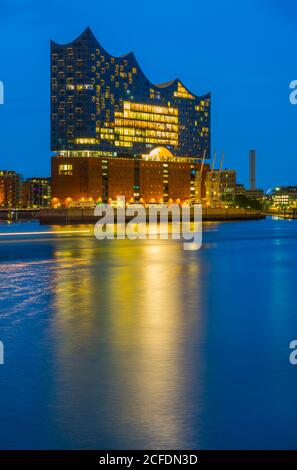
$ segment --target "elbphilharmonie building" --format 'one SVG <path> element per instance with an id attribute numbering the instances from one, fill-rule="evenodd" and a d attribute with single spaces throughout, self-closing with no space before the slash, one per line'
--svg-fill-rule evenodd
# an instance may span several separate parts
<path id="1" fill-rule="evenodd" d="M 138 155 L 149 154 L 155 147 L 164 147 L 175 156 L 201 158 L 205 151 L 208 158 L 210 150 L 210 95 L 198 96 L 188 90 L 179 79 L 157 85 L 150 82 L 143 73 L 133 53 L 118 57 L 114 57 L 104 50 L 88 27 L 77 39 L 70 43 L 62 45 L 52 42 L 51 47 L 51 150 L 61 152 L 74 152 L 73 155 L 83 155 L 86 151 L 90 155 L 105 156 Z"/>
<path id="2" fill-rule="evenodd" d="M 133 53 L 118 57 L 112 56 L 101 47 L 88 27 L 77 39 L 70 43 L 62 45 L 51 42 L 51 150 L 57 153 L 52 159 L 52 206 L 57 207 L 67 207 L 111 201 L 122 195 L 130 202 L 139 202 L 145 204 L 152 202 L 176 202 L 195 201 L 196 194 L 195 177 L 204 168 L 203 179 L 209 165 L 201 165 L 201 159 L 210 157 L 210 95 L 197 96 L 187 89 L 179 79 L 157 85 L 151 83 L 143 73 Z"/>

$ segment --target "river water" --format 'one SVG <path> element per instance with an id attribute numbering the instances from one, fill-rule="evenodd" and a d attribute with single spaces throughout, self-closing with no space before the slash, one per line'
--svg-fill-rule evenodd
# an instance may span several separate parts
<path id="1" fill-rule="evenodd" d="M 0 366 L 0 449 L 211 449 L 280 448 L 295 449 L 297 445 L 297 368 L 289 363 L 289 344 L 297 335 L 297 221 L 267 219 L 262 221 L 205 224 L 202 249 L 198 251 L 184 251 L 179 241 L 97 241 L 91 234 L 92 227 L 57 227 L 41 226 L 36 222 L 0 225 L 0 339 L 4 344 L 5 364 Z"/>

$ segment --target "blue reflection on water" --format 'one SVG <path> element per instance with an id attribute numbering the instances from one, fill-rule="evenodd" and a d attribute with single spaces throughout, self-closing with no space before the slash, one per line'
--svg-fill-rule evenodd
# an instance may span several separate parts
<path id="1" fill-rule="evenodd" d="M 297 256 L 297 221 L 263 221 L 206 225 L 202 251 L 186 253 L 178 241 L 117 241 L 99 242 L 89 235 L 29 235 L 0 239 L 0 338 L 5 344 L 5 365 L 0 367 L 0 448 L 156 448 L 296 448 L 297 410 L 295 404 L 297 388 L 297 369 L 289 364 L 289 342 L 297 337 L 296 293 Z M 54 230 L 53 226 L 40 228 L 34 221 L 22 224 L 0 225 L 0 232 Z"/>

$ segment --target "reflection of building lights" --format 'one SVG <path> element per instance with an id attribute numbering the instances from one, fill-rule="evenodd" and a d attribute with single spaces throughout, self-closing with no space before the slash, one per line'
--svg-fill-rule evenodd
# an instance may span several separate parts
<path id="1" fill-rule="evenodd" d="M 65 235 L 70 234 L 74 234 L 78 233 L 81 234 L 85 233 L 86 234 L 90 234 L 90 230 L 56 230 L 54 231 L 42 231 L 36 232 L 38 231 L 32 232 L 12 232 L 0 233 L 0 237 L 21 236 L 42 235 L 47 235 L 51 234 L 52 235 L 65 234 Z"/>

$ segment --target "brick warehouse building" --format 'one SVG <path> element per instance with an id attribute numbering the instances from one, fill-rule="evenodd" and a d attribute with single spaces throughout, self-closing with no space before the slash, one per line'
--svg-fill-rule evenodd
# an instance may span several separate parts
<path id="1" fill-rule="evenodd" d="M 200 170 L 202 164 L 183 161 L 154 161 L 120 157 L 114 158 L 82 157 L 59 157 L 52 158 L 52 206 L 68 206 L 76 201 L 105 201 L 116 200 L 117 196 L 125 196 L 127 202 L 153 203 L 158 202 L 191 202 L 195 196 L 195 173 Z M 203 174 L 203 181 L 205 181 L 209 165 L 204 165 Z M 201 194 L 204 198 L 205 192 Z"/>
<path id="2" fill-rule="evenodd" d="M 210 158 L 210 94 L 199 97 L 188 91 L 179 79 L 159 85 L 152 84 L 145 76 L 132 53 L 119 57 L 110 56 L 99 44 L 88 27 L 77 39 L 65 46 L 51 42 L 51 149 L 57 154 L 52 160 L 52 205 L 65 206 L 71 202 L 89 200 L 106 202 L 125 195 L 127 201 L 144 202 L 189 201 L 195 197 L 195 175 L 200 166 L 202 157 Z"/>

